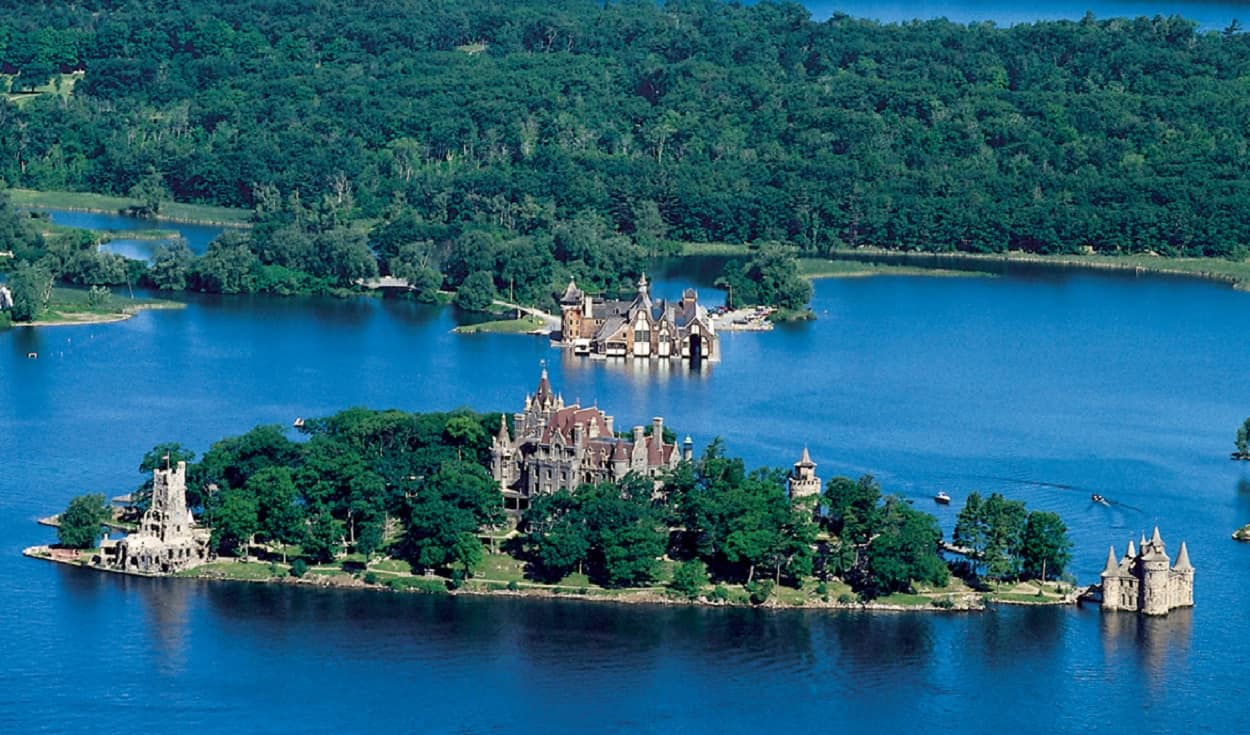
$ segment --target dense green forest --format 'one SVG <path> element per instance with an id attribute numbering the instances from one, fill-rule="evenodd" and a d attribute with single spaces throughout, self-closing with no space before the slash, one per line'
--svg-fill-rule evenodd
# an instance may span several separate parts
<path id="1" fill-rule="evenodd" d="M 593 288 L 612 288 L 640 269 L 640 258 L 669 241 L 787 241 L 810 253 L 863 245 L 929 251 L 1132 252 L 1242 257 L 1250 240 L 1250 146 L 1250 35 L 1201 32 L 1181 18 L 1062 21 L 1003 28 L 936 21 L 887 26 L 840 15 L 818 23 L 799 4 L 763 2 L 746 7 L 707 0 L 592 2 L 588 0 L 375 0 L 371 2 L 228 0 L 42 2 L 1 0 L 0 63 L 15 93 L 0 105 L 0 176 L 12 186 L 95 191 L 253 208 L 259 221 L 248 242 L 217 254 L 245 274 L 234 281 L 191 283 L 202 290 L 298 290 L 382 271 L 404 272 L 428 291 L 437 282 L 453 288 L 478 271 L 524 300 L 543 300 L 572 274 Z"/>
<path id="2" fill-rule="evenodd" d="M 214 443 L 197 462 L 194 453 L 175 442 L 158 445 L 145 455 L 138 468 L 149 477 L 137 493 L 142 508 L 151 491 L 150 472 L 165 461 L 188 461 L 188 500 L 211 530 L 215 553 L 234 556 L 262 543 L 273 553 L 322 564 L 350 552 L 367 560 L 385 555 L 458 579 L 473 575 L 486 553 L 483 536 L 491 537 L 525 566 L 529 578 L 553 583 L 576 571 L 606 588 L 654 585 L 662 557 L 678 563 L 674 584 L 698 591 L 715 581 L 742 584 L 761 602 L 777 584 L 800 586 L 813 577 L 842 579 L 864 598 L 910 589 L 917 582 L 942 586 L 950 573 L 937 552 L 941 533 L 937 519 L 895 496 L 885 496 L 873 477 L 831 479 L 822 496 L 791 500 L 784 470 L 764 468 L 748 471 L 742 459 L 727 456 L 720 440 L 713 441 L 699 458 L 682 463 L 662 477 L 661 487 L 638 475 L 538 496 L 517 523 L 505 517 L 500 489 L 488 470 L 491 431 L 501 415 L 466 412 L 419 414 L 353 408 L 323 419 L 306 420 L 297 442 L 278 426 L 264 426 Z M 1024 504 L 994 495 L 984 503 L 973 493 L 956 529 L 957 539 L 973 548 L 990 579 L 1060 577 L 1067 561 L 1067 531 L 1055 514 L 1025 511 Z M 73 501 L 63 517 L 62 544 L 86 548 L 99 538 L 103 497 L 86 495 Z"/>

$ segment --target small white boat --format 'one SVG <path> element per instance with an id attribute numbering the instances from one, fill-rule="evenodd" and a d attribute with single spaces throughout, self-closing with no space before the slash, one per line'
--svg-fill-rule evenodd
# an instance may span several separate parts
<path id="1" fill-rule="evenodd" d="M 293 423 L 293 428 L 303 428 L 305 424 L 305 420 L 301 417 L 297 417 Z"/>
<path id="2" fill-rule="evenodd" d="M 934 497 L 935 503 L 946 505 L 950 504 L 951 500 L 950 496 L 943 491 L 939 491 Z"/>

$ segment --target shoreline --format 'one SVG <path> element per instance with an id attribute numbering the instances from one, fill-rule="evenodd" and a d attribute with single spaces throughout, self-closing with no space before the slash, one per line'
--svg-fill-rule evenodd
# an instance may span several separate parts
<path id="1" fill-rule="evenodd" d="M 483 597 L 498 597 L 673 607 L 723 608 L 750 608 L 776 610 L 816 610 L 875 613 L 982 613 L 998 605 L 1065 607 L 1079 605 L 1081 588 L 1075 588 L 1061 598 L 1045 598 L 1035 601 L 987 598 L 982 592 L 955 592 L 931 599 L 949 599 L 953 604 L 949 607 L 933 605 L 907 605 L 894 603 L 821 601 L 789 602 L 773 597 L 758 605 L 725 600 L 712 600 L 702 595 L 696 600 L 666 595 L 661 587 L 637 588 L 602 594 L 573 590 L 565 592 L 560 585 L 544 585 L 517 589 L 491 588 L 502 581 L 470 578 L 465 587 L 433 591 L 410 587 L 402 590 L 394 589 L 385 584 L 369 583 L 358 577 L 345 574 L 321 575 L 310 573 L 298 578 L 287 575 L 258 578 L 239 578 L 210 573 L 196 574 L 196 567 L 182 574 L 148 574 L 99 567 L 82 561 L 82 551 L 56 548 L 49 545 L 37 545 L 24 548 L 21 554 L 27 558 L 75 567 L 98 573 L 158 579 L 185 579 L 205 581 L 344 589 L 383 593 Z M 413 578 L 445 583 L 442 577 L 413 575 Z M 246 562 L 259 567 L 269 567 L 267 561 Z"/>
<path id="2" fill-rule="evenodd" d="M 851 262 L 876 263 L 875 258 L 887 258 L 905 261 L 928 261 L 1006 266 L 1019 264 L 1140 274 L 1154 274 L 1183 277 L 1227 284 L 1236 290 L 1250 291 L 1250 263 L 1230 261 L 1214 258 L 1194 258 L 1142 255 L 1082 255 L 1076 254 L 1042 255 L 1017 251 L 1001 253 L 980 253 L 952 252 L 938 253 L 903 251 L 867 247 L 856 249 L 840 249 L 832 252 L 833 259 Z M 958 272 L 963 269 L 945 269 L 914 263 L 910 267 L 925 270 Z M 1222 264 L 1223 268 L 1211 268 Z M 975 273 L 984 271 L 966 271 Z"/>
<path id="3" fill-rule="evenodd" d="M 90 312 L 72 312 L 73 318 L 68 317 L 56 320 L 48 319 L 43 319 L 30 322 L 12 322 L 9 327 L 17 328 L 58 327 L 91 325 L 115 323 L 129 320 L 140 312 L 148 310 L 174 310 L 186 308 L 186 304 L 179 302 L 166 302 L 162 303 L 141 304 L 125 307 L 120 313 L 98 314 Z"/>

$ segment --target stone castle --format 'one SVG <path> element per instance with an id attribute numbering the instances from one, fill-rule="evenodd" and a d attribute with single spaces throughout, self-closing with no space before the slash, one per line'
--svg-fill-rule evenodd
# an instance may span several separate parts
<path id="1" fill-rule="evenodd" d="M 653 418 L 650 436 L 643 426 L 634 426 L 630 438 L 615 437 L 613 418 L 597 408 L 565 404 L 563 398 L 554 392 L 544 367 L 536 391 L 525 398 L 524 411 L 514 414 L 512 436 L 504 416 L 491 448 L 491 471 L 503 494 L 506 511 L 515 516 L 524 511 L 533 497 L 563 489 L 572 489 L 582 484 L 621 479 L 630 472 L 653 478 L 692 455 L 692 441 L 688 436 L 680 448 L 674 443 L 664 443 L 662 418 Z"/>
<path id="2" fill-rule="evenodd" d="M 822 489 L 822 481 L 815 473 L 816 464 L 811 460 L 807 447 L 804 447 L 800 460 L 794 464 L 792 471 L 787 480 L 787 485 L 791 500 L 796 500 L 808 497 L 819 496 Z"/>
<path id="3" fill-rule="evenodd" d="M 174 467 L 159 467 L 153 470 L 153 484 L 150 508 L 142 516 L 139 529 L 117 541 L 104 541 L 101 546 L 99 565 L 120 571 L 143 574 L 168 574 L 191 568 L 207 562 L 209 558 L 210 531 L 197 527 L 186 504 L 186 463 L 181 461 Z"/>
<path id="4" fill-rule="evenodd" d="M 1106 565 L 1101 574 L 1102 606 L 1104 610 L 1124 610 L 1150 615 L 1165 615 L 1176 607 L 1193 607 L 1194 568 L 1191 564 L 1185 542 L 1181 543 L 1175 565 L 1171 565 L 1157 526 L 1148 541 L 1143 534 L 1138 551 L 1130 539 L 1125 556 L 1117 561 L 1113 546 L 1109 551 Z"/>
<path id="5" fill-rule="evenodd" d="M 698 304 L 697 292 L 687 288 L 679 302 L 651 301 L 645 275 L 639 279 L 637 294 L 632 301 L 602 299 L 593 297 L 578 289 L 572 278 L 561 298 L 561 343 L 577 352 L 594 356 L 675 359 L 715 362 L 720 360 L 719 339 L 706 309 Z"/>

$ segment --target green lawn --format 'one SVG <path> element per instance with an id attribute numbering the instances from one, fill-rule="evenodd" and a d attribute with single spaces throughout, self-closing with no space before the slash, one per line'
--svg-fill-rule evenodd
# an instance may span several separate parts
<path id="1" fill-rule="evenodd" d="M 110 213 L 140 204 L 138 199 L 82 192 L 40 191 L 25 189 L 9 189 L 9 195 L 14 206 L 106 212 Z M 250 222 L 251 214 L 250 210 L 214 206 L 168 202 L 162 202 L 158 218 L 193 223 L 203 223 L 245 226 Z"/>
<path id="2" fill-rule="evenodd" d="M 268 580 L 274 578 L 274 574 L 269 563 L 261 562 L 240 562 L 232 560 L 221 560 L 180 572 L 175 576 L 201 578 L 216 578 L 247 581 Z M 288 568 L 277 564 L 278 574 L 285 574 Z"/>
<path id="3" fill-rule="evenodd" d="M 407 561 L 400 559 L 383 559 L 371 563 L 368 568 L 371 571 L 377 571 L 400 574 L 411 574 L 412 570 L 411 566 Z"/>
<path id="4" fill-rule="evenodd" d="M 11 85 L 16 75 L 0 75 L 0 86 L 4 90 L 6 99 L 19 107 L 23 106 L 42 96 L 52 94 L 67 98 L 71 95 L 76 82 L 83 76 L 82 72 L 66 74 L 59 74 L 59 88 L 55 78 L 47 84 L 36 86 L 33 94 L 24 91 L 14 92 Z"/>
<path id="5" fill-rule="evenodd" d="M 458 326 L 453 331 L 462 334 L 491 333 L 517 334 L 530 332 L 543 327 L 543 320 L 528 314 L 519 319 L 513 319 L 490 321 L 469 325 Z"/>

